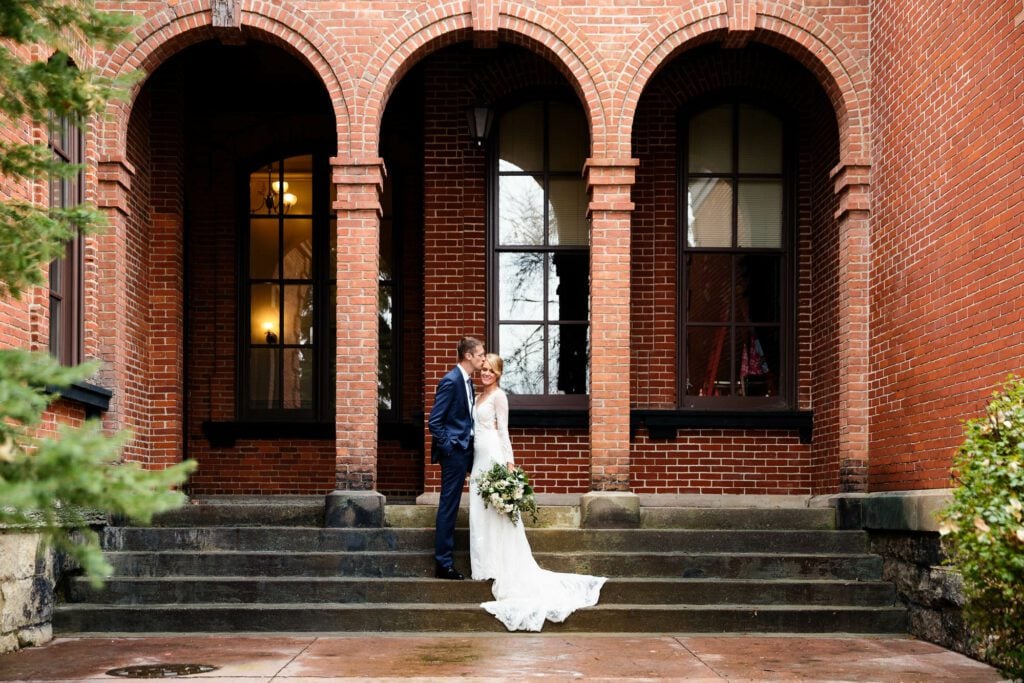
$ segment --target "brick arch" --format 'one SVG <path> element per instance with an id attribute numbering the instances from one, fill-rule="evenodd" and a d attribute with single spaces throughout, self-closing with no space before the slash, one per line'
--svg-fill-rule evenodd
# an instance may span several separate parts
<path id="1" fill-rule="evenodd" d="M 867 128 L 867 81 L 855 58 L 840 38 L 822 24 L 799 11 L 776 3 L 758 5 L 751 40 L 771 46 L 794 58 L 814 75 L 830 100 L 839 125 L 841 159 L 869 159 L 869 132 Z M 651 23 L 628 52 L 626 63 L 637 67 L 621 74 L 616 89 L 621 98 L 619 129 L 624 137 L 619 142 L 628 149 L 634 117 L 639 99 L 654 73 L 681 50 L 725 38 L 729 25 L 727 6 L 719 1 L 707 1 L 684 12 L 668 14 Z"/>
<path id="2" fill-rule="evenodd" d="M 339 154 L 347 150 L 350 122 L 349 106 L 354 94 L 354 88 L 348 80 L 348 60 L 329 42 L 313 42 L 310 37 L 327 37 L 329 31 L 314 19 L 274 2 L 256 0 L 245 4 L 241 13 L 241 28 L 246 37 L 255 38 L 279 47 L 298 58 L 319 75 L 334 107 Z M 208 0 L 188 0 L 152 16 L 135 30 L 129 42 L 115 49 L 99 67 L 105 75 L 113 76 L 139 71 L 148 76 L 171 57 L 186 48 L 197 43 L 218 38 L 225 29 L 214 29 Z M 98 122 L 96 134 L 101 158 L 119 158 L 125 149 L 128 123 L 135 98 L 141 90 L 144 79 L 133 87 L 129 101 L 111 103 L 106 110 L 109 115 Z"/>
<path id="3" fill-rule="evenodd" d="M 353 130 L 353 147 L 362 147 L 364 154 L 375 155 L 380 122 L 388 98 L 406 72 L 423 57 L 445 46 L 472 38 L 473 26 L 471 3 L 467 0 L 450 0 L 443 3 L 427 2 L 407 14 L 385 34 L 395 37 L 383 44 L 366 64 L 365 73 L 375 75 L 359 101 L 366 103 L 358 120 L 358 128 Z M 591 128 L 591 139 L 595 141 L 606 131 L 605 104 L 600 98 L 601 84 L 608 82 L 595 51 L 580 29 L 539 5 L 503 1 L 498 3 L 497 29 L 502 40 L 524 47 L 548 59 L 562 72 L 577 93 L 587 113 Z"/>

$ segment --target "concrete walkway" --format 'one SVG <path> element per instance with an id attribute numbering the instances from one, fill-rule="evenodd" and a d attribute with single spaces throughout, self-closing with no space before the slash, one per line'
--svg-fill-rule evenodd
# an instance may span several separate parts
<path id="1" fill-rule="evenodd" d="M 214 665 L 218 669 L 195 677 L 220 682 L 256 683 L 264 681 L 315 682 L 370 680 L 434 681 L 609 680 L 650 681 L 680 680 L 719 681 L 922 681 L 991 682 L 1003 680 L 996 670 L 964 656 L 912 638 L 882 637 L 730 636 L 543 634 L 468 634 L 238 635 L 175 635 L 151 637 L 87 637 L 59 638 L 46 645 L 0 656 L 0 681 L 125 681 L 105 673 L 111 669 L 135 665 L 189 663 Z"/>

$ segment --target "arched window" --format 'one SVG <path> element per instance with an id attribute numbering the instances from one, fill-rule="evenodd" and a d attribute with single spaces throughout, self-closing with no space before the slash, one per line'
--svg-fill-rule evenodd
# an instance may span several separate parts
<path id="1" fill-rule="evenodd" d="M 327 207 L 327 166 L 325 157 L 305 155 L 274 160 L 248 175 L 248 208 L 241 260 L 242 285 L 240 301 L 240 382 L 239 411 L 243 418 L 298 421 L 333 421 L 333 402 L 336 266 L 332 224 Z"/>
<path id="2" fill-rule="evenodd" d="M 548 99 L 523 104 L 506 112 L 500 117 L 492 171 L 489 289 L 490 332 L 489 348 L 496 348 L 506 362 L 501 386 L 511 395 L 514 407 L 585 407 L 589 383 L 589 227 L 586 219 L 587 193 L 581 171 L 589 148 L 587 124 L 579 105 Z"/>
<path id="3" fill-rule="evenodd" d="M 681 123 L 682 156 L 679 218 L 681 387 L 679 393 L 685 408 L 747 409 L 791 407 L 794 387 L 791 295 L 794 264 L 791 167 L 787 160 L 784 120 L 774 112 L 735 99 L 684 112 Z"/>

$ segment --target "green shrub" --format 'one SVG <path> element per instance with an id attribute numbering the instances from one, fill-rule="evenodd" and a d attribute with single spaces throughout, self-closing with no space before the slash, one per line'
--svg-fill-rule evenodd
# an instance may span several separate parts
<path id="1" fill-rule="evenodd" d="M 959 448 L 954 462 L 953 475 L 956 485 L 952 504 L 940 514 L 941 532 L 948 561 L 962 574 L 966 601 L 963 616 L 976 635 L 985 657 L 1015 677 L 1024 677 L 1024 510 L 1024 380 L 1011 376 L 989 403 L 986 416 L 966 421 L 966 438 Z"/>

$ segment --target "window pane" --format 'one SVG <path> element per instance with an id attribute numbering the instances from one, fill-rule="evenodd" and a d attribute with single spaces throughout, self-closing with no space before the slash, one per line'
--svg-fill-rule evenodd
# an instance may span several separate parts
<path id="1" fill-rule="evenodd" d="M 739 379 L 739 395 L 754 397 L 774 396 L 778 394 L 777 378 L 779 374 L 779 334 L 776 327 L 760 328 L 738 328 L 736 337 L 737 351 L 735 356 L 739 364 L 736 375 Z"/>
<path id="2" fill-rule="evenodd" d="M 379 289 L 378 320 L 379 354 L 378 359 L 378 403 L 381 410 L 391 410 L 393 403 L 394 368 L 393 363 L 394 339 L 393 318 L 393 287 L 382 285 Z"/>
<path id="3" fill-rule="evenodd" d="M 313 326 L 314 322 L 313 307 L 313 288 L 309 285 L 288 285 L 284 288 L 284 344 L 302 344 L 307 345 L 313 343 Z"/>
<path id="4" fill-rule="evenodd" d="M 387 218 L 380 221 L 379 252 L 379 280 L 391 281 L 394 277 L 392 261 L 393 239 L 393 225 L 392 220 Z"/>
<path id="5" fill-rule="evenodd" d="M 548 273 L 549 278 L 548 289 L 548 320 L 565 320 L 588 321 L 589 256 L 587 252 L 578 252 L 566 253 L 548 254 L 550 261 Z"/>
<path id="6" fill-rule="evenodd" d="M 706 254 L 694 253 L 686 256 L 686 277 L 687 291 L 686 312 L 687 320 L 693 322 L 729 322 L 731 313 L 731 293 L 732 289 L 731 270 L 732 255 L 726 254 Z"/>
<path id="7" fill-rule="evenodd" d="M 552 101 L 549 106 L 549 123 L 550 167 L 551 171 L 566 171 L 581 172 L 588 152 L 588 131 L 585 116 L 578 105 Z"/>
<path id="8" fill-rule="evenodd" d="M 685 390 L 686 395 L 697 396 L 726 396 L 732 394 L 730 375 L 730 347 L 728 327 L 689 327 L 686 334 L 688 375 Z"/>
<path id="9" fill-rule="evenodd" d="M 782 145 L 782 123 L 778 117 L 765 110 L 748 106 L 739 106 L 739 173 L 781 173 L 783 156 Z"/>
<path id="10" fill-rule="evenodd" d="M 780 248 L 782 244 L 782 182 L 775 180 L 744 180 L 739 182 L 738 207 L 738 246 L 758 248 Z"/>
<path id="11" fill-rule="evenodd" d="M 279 351 L 275 349 L 267 349 L 251 348 L 249 354 L 249 391 L 248 404 L 250 408 L 259 409 L 274 409 L 280 407 L 277 384 L 278 378 L 278 365 Z"/>
<path id="12" fill-rule="evenodd" d="M 270 171 L 270 166 L 266 166 L 250 175 L 250 212 L 264 215 L 277 213 L 273 209 L 276 198 L 271 189 L 272 184 L 278 179 L 275 164 L 274 171 Z"/>
<path id="13" fill-rule="evenodd" d="M 499 348 L 505 364 L 502 379 L 502 387 L 510 394 L 543 394 L 545 386 L 544 375 L 544 341 L 543 327 L 538 325 L 501 325 L 499 333 Z"/>
<path id="14" fill-rule="evenodd" d="M 530 176 L 501 176 L 499 180 L 499 243 L 503 245 L 542 245 L 544 241 L 544 191 L 540 179 Z"/>
<path id="15" fill-rule="evenodd" d="M 312 279 L 313 250 L 312 241 L 312 221 L 307 219 L 293 219 L 287 218 L 283 220 L 284 266 L 284 278 L 289 279 Z"/>
<path id="16" fill-rule="evenodd" d="M 49 308 L 49 348 L 50 354 L 59 360 L 63 358 L 64 341 L 62 337 L 62 321 L 64 314 L 62 300 L 58 297 L 51 296 Z"/>
<path id="17" fill-rule="evenodd" d="M 279 197 L 285 204 L 286 213 L 293 215 L 300 214 L 312 214 L 313 210 L 312 176 L 313 166 L 312 155 L 288 158 L 284 162 L 284 187 L 273 186 L 272 189 L 276 190 Z"/>
<path id="18" fill-rule="evenodd" d="M 250 222 L 250 279 L 269 279 L 279 277 L 278 265 L 279 233 L 279 222 L 277 218 L 252 218 Z"/>
<path id="19" fill-rule="evenodd" d="M 588 205 L 588 198 L 584 181 L 577 178 L 563 179 L 553 178 L 550 182 L 549 207 L 549 242 L 553 245 L 588 245 L 589 232 L 586 217 Z"/>
<path id="20" fill-rule="evenodd" d="M 549 394 L 586 394 L 589 386 L 588 341 L 588 327 L 584 325 L 556 325 L 549 327 L 549 363 L 550 367 L 549 386 Z"/>
<path id="21" fill-rule="evenodd" d="M 543 171 L 543 104 L 538 102 L 525 105 L 505 113 L 501 116 L 499 132 L 499 171 Z"/>
<path id="22" fill-rule="evenodd" d="M 697 114 L 690 119 L 689 128 L 689 173 L 720 173 L 732 171 L 732 105 L 722 105 Z"/>
<path id="23" fill-rule="evenodd" d="M 279 289 L 278 285 L 262 284 L 253 284 L 250 289 L 250 343 L 255 344 L 278 344 L 280 340 L 280 325 L 279 312 L 280 308 Z"/>
<path id="24" fill-rule="evenodd" d="M 779 322 L 781 318 L 781 277 L 782 259 L 780 255 L 740 255 L 736 260 L 736 304 L 737 308 L 736 319 L 740 322 Z"/>
<path id="25" fill-rule="evenodd" d="M 49 289 L 63 297 L 64 293 L 64 284 L 63 280 L 64 268 L 64 259 L 59 258 L 50 262 L 49 267 Z"/>
<path id="26" fill-rule="evenodd" d="M 283 352 L 284 367 L 283 380 L 283 408 L 288 409 L 308 409 L 313 407 L 313 350 L 309 348 L 285 348 Z"/>
<path id="27" fill-rule="evenodd" d="M 499 306 L 499 320 L 543 320 L 543 280 L 544 254 L 540 252 L 526 252 L 524 253 L 503 253 L 499 255 L 498 268 Z"/>
<path id="28" fill-rule="evenodd" d="M 688 217 L 687 242 L 689 247 L 732 247 L 732 182 L 722 179 L 691 179 L 688 188 Z"/>

